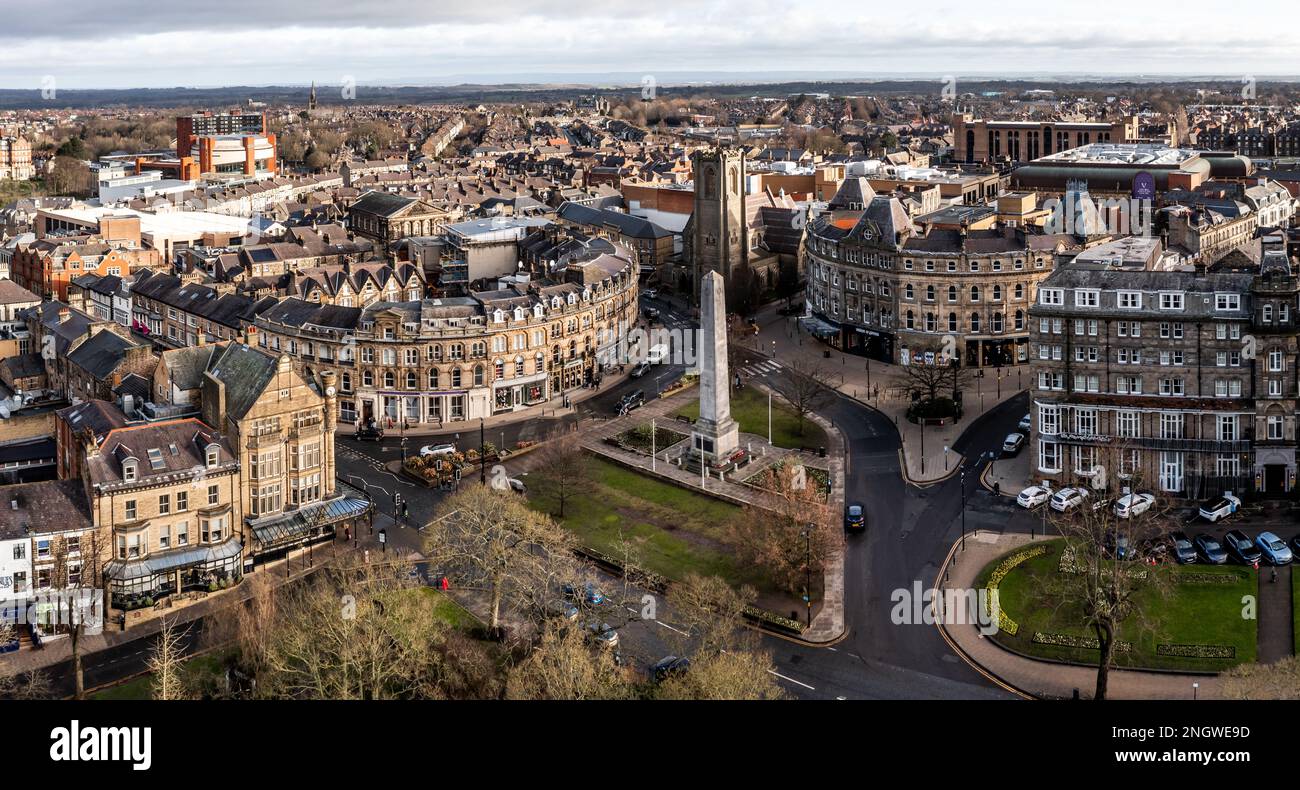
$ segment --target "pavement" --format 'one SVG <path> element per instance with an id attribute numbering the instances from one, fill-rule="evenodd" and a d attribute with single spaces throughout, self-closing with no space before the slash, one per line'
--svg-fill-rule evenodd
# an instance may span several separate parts
<path id="1" fill-rule="evenodd" d="M 1030 371 L 1027 365 L 983 369 L 974 373 L 963 394 L 964 414 L 960 420 L 925 426 L 911 424 L 905 417 L 910 400 L 907 376 L 899 366 L 841 352 L 802 331 L 795 316 L 780 316 L 777 305 L 769 305 L 755 317 L 761 328 L 758 335 L 744 338 L 743 345 L 778 361 L 803 356 L 819 359 L 838 391 L 883 414 L 895 424 L 901 440 L 907 482 L 921 485 L 930 484 L 950 476 L 963 459 L 955 448 L 958 438 L 974 420 L 1014 397 L 1028 386 Z"/>

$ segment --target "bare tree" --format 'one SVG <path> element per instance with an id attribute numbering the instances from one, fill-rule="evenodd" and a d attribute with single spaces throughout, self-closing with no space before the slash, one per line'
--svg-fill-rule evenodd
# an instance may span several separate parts
<path id="1" fill-rule="evenodd" d="M 37 669 L 22 673 L 7 672 L 0 666 L 0 699 L 47 699 L 51 692 L 51 685 L 47 676 L 43 670 Z M 12 622 L 0 621 L 0 644 L 6 644 L 17 639 L 16 628 Z"/>
<path id="2" fill-rule="evenodd" d="M 545 598 L 553 593 L 550 585 L 577 581 L 572 555 L 573 539 L 571 534 L 558 526 L 548 516 L 532 511 L 517 494 L 483 486 L 473 486 L 446 500 L 440 525 L 427 537 L 426 552 L 433 560 L 457 574 L 459 586 L 486 587 L 489 597 L 489 628 L 499 631 L 502 620 L 502 603 L 508 596 L 522 603 L 542 604 Z"/>
<path id="3" fill-rule="evenodd" d="M 754 481 L 771 493 L 762 506 L 749 504 L 730 524 L 729 530 L 740 559 L 765 570 L 775 582 L 790 593 L 797 593 L 806 583 L 807 577 L 821 572 L 827 559 L 838 549 L 842 541 L 824 494 L 808 477 L 802 465 L 790 462 L 761 472 Z"/>
<path id="4" fill-rule="evenodd" d="M 568 432 L 548 441 L 538 449 L 538 470 L 535 478 L 534 489 L 543 497 L 553 503 L 555 517 L 565 518 L 567 504 L 586 490 L 590 482 L 590 469 L 586 455 L 581 446 L 578 432 Z"/>
<path id="5" fill-rule="evenodd" d="M 531 652 L 523 661 L 509 670 L 506 686 L 506 698 L 513 699 L 602 700 L 607 699 L 634 699 L 637 695 L 637 683 L 630 670 L 617 664 L 611 651 L 590 645 L 578 627 L 548 626 Z"/>
<path id="6" fill-rule="evenodd" d="M 682 623 L 688 635 L 682 645 L 683 652 L 689 643 L 693 648 L 696 656 L 713 655 L 729 649 L 735 650 L 747 647 L 750 632 L 746 630 L 743 618 L 745 608 L 756 599 L 756 591 L 747 585 L 737 590 L 719 576 L 703 576 L 692 573 L 671 587 L 670 594 L 675 618 Z"/>
<path id="7" fill-rule="evenodd" d="M 819 361 L 799 357 L 785 364 L 783 378 L 784 387 L 782 393 L 795 411 L 798 419 L 798 433 L 803 436 L 807 415 L 828 405 L 832 400 L 834 386 L 830 370 Z"/>
<path id="8" fill-rule="evenodd" d="M 82 647 L 82 642 L 88 623 L 103 622 L 104 604 L 100 591 L 104 588 L 100 554 L 101 542 L 96 528 L 76 536 L 61 535 L 53 541 L 51 577 L 51 586 L 60 600 L 56 608 L 56 621 L 60 621 L 69 638 L 74 669 L 75 699 L 83 699 L 85 694 Z M 72 556 L 74 551 L 71 539 L 76 541 L 76 557 Z"/>
<path id="9" fill-rule="evenodd" d="M 1232 668 L 1220 676 L 1223 697 L 1229 699 L 1252 700 L 1300 700 L 1300 658 L 1289 656 L 1271 664 L 1249 663 Z"/>
<path id="10" fill-rule="evenodd" d="M 185 632 L 177 629 L 176 618 L 168 619 L 164 616 L 160 621 L 160 630 L 156 638 L 146 664 L 152 675 L 152 684 L 153 698 L 157 700 L 178 700 L 192 698 L 183 672 Z"/>
<path id="11" fill-rule="evenodd" d="M 943 393 L 951 392 L 951 398 L 956 401 L 958 392 L 970 379 L 970 369 L 962 367 L 953 359 L 949 364 L 928 365 L 924 364 L 914 364 L 901 366 L 910 389 L 921 393 L 924 401 L 935 401 Z"/>
<path id="12" fill-rule="evenodd" d="M 1082 503 L 1052 520 L 1065 541 L 1062 572 L 1049 577 L 1050 592 L 1092 631 L 1098 643 L 1097 676 L 1094 699 L 1103 700 L 1107 694 L 1109 671 L 1113 666 L 1119 629 L 1129 623 L 1144 628 L 1143 593 L 1152 588 L 1164 593 L 1165 576 L 1153 567 L 1161 531 L 1156 519 L 1161 509 L 1158 501 L 1143 513 L 1126 518 L 1118 517 L 1106 494 L 1113 488 L 1111 477 L 1122 468 L 1120 459 L 1124 449 L 1116 447 L 1109 450 L 1094 467 L 1092 479 L 1085 486 L 1092 492 Z M 1132 491 L 1140 491 L 1140 478 L 1134 475 L 1120 481 Z"/>
<path id="13" fill-rule="evenodd" d="M 688 671 L 674 675 L 664 680 L 657 689 L 656 698 L 674 700 L 769 700 L 782 699 L 787 696 L 776 681 L 770 655 L 760 651 L 725 651 L 706 656 L 693 661 Z"/>

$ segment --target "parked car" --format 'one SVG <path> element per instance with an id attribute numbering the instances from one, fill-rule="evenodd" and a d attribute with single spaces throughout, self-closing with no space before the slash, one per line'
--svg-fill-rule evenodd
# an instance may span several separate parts
<path id="1" fill-rule="evenodd" d="M 383 438 L 384 432 L 381 426 L 373 418 L 364 422 L 358 421 L 355 431 L 355 439 L 359 441 L 365 440 L 374 441 L 378 441 Z"/>
<path id="2" fill-rule="evenodd" d="M 1175 561 L 1180 564 L 1186 564 L 1195 563 L 1197 559 L 1197 554 L 1196 549 L 1192 542 L 1184 532 L 1177 531 L 1170 534 L 1168 539 L 1170 544 Z"/>
<path id="3" fill-rule="evenodd" d="M 1005 456 L 1016 456 L 1024 446 L 1025 440 L 1025 435 L 1020 433 L 1011 433 L 1006 436 L 1002 448 L 1002 454 Z"/>
<path id="4" fill-rule="evenodd" d="M 592 621 L 586 625 L 588 640 L 607 650 L 619 647 L 619 635 L 616 629 L 606 623 L 598 621 Z"/>
<path id="5" fill-rule="evenodd" d="M 1193 541 L 1199 555 L 1204 562 L 1217 565 L 1226 563 L 1229 555 L 1218 539 L 1211 535 L 1203 533 L 1197 536 Z"/>
<path id="6" fill-rule="evenodd" d="M 645 393 L 641 390 L 637 390 L 622 397 L 618 403 L 616 410 L 620 416 L 644 405 L 645 399 Z"/>
<path id="7" fill-rule="evenodd" d="M 657 298 L 658 294 L 656 289 L 651 288 L 646 290 L 642 291 L 642 296 L 649 300 L 653 300 Z"/>
<path id="8" fill-rule="evenodd" d="M 1290 549 L 1291 548 L 1293 556 L 1300 555 L 1300 534 L 1298 534 L 1291 539 Z"/>
<path id="9" fill-rule="evenodd" d="M 1154 504 L 1155 496 L 1149 493 L 1130 493 L 1121 497 L 1115 502 L 1114 511 L 1116 517 L 1125 519 L 1132 518 L 1145 512 Z"/>
<path id="10" fill-rule="evenodd" d="M 605 598 L 602 592 L 592 583 L 587 583 L 581 593 L 568 583 L 563 586 L 564 595 L 567 599 L 576 601 L 580 598 L 585 605 L 596 606 L 600 605 L 605 602 Z"/>
<path id="11" fill-rule="evenodd" d="M 1066 512 L 1083 503 L 1089 496 L 1088 489 L 1080 487 L 1069 487 L 1058 490 L 1051 498 L 1049 504 L 1052 510 L 1059 512 Z"/>
<path id="12" fill-rule="evenodd" d="M 656 308 L 650 307 L 645 309 L 641 312 L 647 319 L 656 320 L 660 317 L 661 311 Z"/>
<path id="13" fill-rule="evenodd" d="M 853 532 L 861 532 L 865 530 L 865 513 L 863 507 L 859 504 L 851 504 L 846 507 L 844 522 L 844 527 L 846 531 Z"/>
<path id="14" fill-rule="evenodd" d="M 1028 434 L 1031 432 L 1032 423 L 1031 414 L 1026 414 L 1020 421 L 1017 428 L 1021 433 Z"/>
<path id="15" fill-rule="evenodd" d="M 1262 552 L 1246 534 L 1240 530 L 1230 530 L 1225 534 L 1223 542 L 1230 553 L 1236 560 L 1246 565 L 1254 565 L 1262 559 Z"/>
<path id="16" fill-rule="evenodd" d="M 570 602 L 559 600 L 554 600 L 547 604 L 546 609 L 546 615 L 552 618 L 559 619 L 570 622 L 576 621 L 579 614 L 579 609 Z"/>
<path id="17" fill-rule="evenodd" d="M 649 371 L 650 367 L 649 362 L 642 361 L 634 366 L 630 374 L 632 378 L 639 378 L 645 375 Z"/>
<path id="18" fill-rule="evenodd" d="M 1105 556 L 1113 557 L 1119 560 L 1131 560 L 1134 555 L 1133 547 L 1130 538 L 1126 535 L 1118 535 L 1114 533 L 1108 533 L 1104 536 L 1103 543 L 1103 552 Z"/>
<path id="19" fill-rule="evenodd" d="M 1017 497 L 1017 504 L 1027 509 L 1031 509 L 1040 505 L 1048 501 L 1052 494 L 1051 489 L 1043 486 L 1031 486 L 1021 491 Z"/>
<path id="20" fill-rule="evenodd" d="M 663 658 L 651 666 L 649 670 L 651 677 L 655 683 L 660 683 L 672 677 L 684 674 L 689 669 L 691 661 L 687 658 L 670 655 Z"/>
<path id="21" fill-rule="evenodd" d="M 1266 531 L 1256 537 L 1255 544 L 1263 554 L 1263 558 L 1271 565 L 1285 565 L 1291 563 L 1293 558 L 1293 553 L 1286 543 L 1273 533 Z"/>
<path id="22" fill-rule="evenodd" d="M 1238 510 L 1241 504 L 1240 499 L 1231 493 L 1226 492 L 1221 496 L 1213 498 L 1202 503 L 1199 510 L 1199 516 L 1213 523 L 1234 513 Z"/>
<path id="23" fill-rule="evenodd" d="M 420 448 L 420 455 L 427 457 L 434 457 L 453 454 L 458 450 L 454 444 L 438 444 L 436 445 L 426 445 Z"/>

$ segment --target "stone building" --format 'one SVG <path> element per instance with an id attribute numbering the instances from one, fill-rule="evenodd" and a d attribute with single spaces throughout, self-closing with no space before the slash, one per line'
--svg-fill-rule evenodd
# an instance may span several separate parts
<path id="1" fill-rule="evenodd" d="M 1198 498 L 1228 491 L 1276 497 L 1294 490 L 1296 437 L 1296 312 L 1299 287 L 1284 256 L 1270 258 L 1262 270 L 1230 271 L 1187 267 L 1170 271 L 1074 262 L 1055 272 L 1041 286 L 1030 315 L 1033 380 L 1032 476 L 1064 483 L 1090 481 L 1098 467 L 1114 466 L 1109 479 L 1132 480 L 1168 496 Z"/>
<path id="2" fill-rule="evenodd" d="M 809 224 L 805 244 L 808 304 L 812 317 L 804 322 L 809 331 L 842 350 L 900 364 L 935 360 L 946 352 L 969 366 L 1013 364 L 1027 359 L 1028 315 L 1038 283 L 1052 271 L 1058 258 L 1078 251 L 1083 244 L 1071 234 L 1039 234 L 1022 227 L 997 226 L 983 231 L 930 227 L 923 232 L 915 226 L 897 197 L 876 195 L 864 178 L 848 178 L 824 211 Z"/>

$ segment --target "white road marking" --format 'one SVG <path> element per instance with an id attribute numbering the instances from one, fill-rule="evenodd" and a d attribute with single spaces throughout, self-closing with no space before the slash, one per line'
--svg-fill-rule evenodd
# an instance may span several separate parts
<path id="1" fill-rule="evenodd" d="M 770 669 L 766 670 L 777 677 L 810 690 L 815 690 L 815 687 L 789 677 Z"/>

